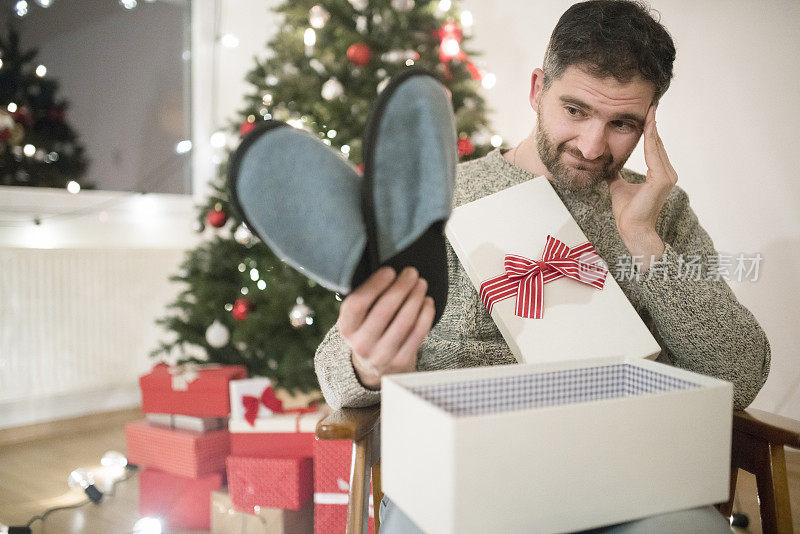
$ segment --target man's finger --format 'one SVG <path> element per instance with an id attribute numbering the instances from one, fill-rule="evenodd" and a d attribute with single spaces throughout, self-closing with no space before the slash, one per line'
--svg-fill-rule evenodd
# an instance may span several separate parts
<path id="1" fill-rule="evenodd" d="M 381 294 L 368 313 L 356 332 L 351 337 L 351 343 L 361 347 L 372 347 L 380 338 L 414 287 L 419 277 L 416 269 L 412 267 L 406 267 L 388 289 Z M 353 347 L 357 352 L 357 348 Z"/>
<path id="2" fill-rule="evenodd" d="M 375 365 L 383 365 L 396 354 L 414 327 L 424 303 L 425 295 L 428 285 L 424 279 L 418 279 L 414 288 L 374 348 L 374 352 L 379 356 Z"/>
<path id="3" fill-rule="evenodd" d="M 652 120 L 647 120 L 643 136 L 644 138 L 644 151 L 646 164 L 649 170 L 653 172 L 659 172 L 658 167 L 661 166 L 661 158 L 659 154 L 658 143 L 655 133 L 655 122 Z M 651 118 L 651 112 L 647 115 Z"/>
<path id="4" fill-rule="evenodd" d="M 669 175 L 673 184 L 678 180 L 677 174 L 672 166 L 665 148 L 662 140 L 656 129 L 656 136 L 658 141 L 662 162 L 666 171 Z"/>
<path id="5" fill-rule="evenodd" d="M 343 335 L 348 336 L 359 328 L 369 310 L 384 291 L 389 288 L 396 277 L 394 270 L 390 267 L 383 267 L 374 273 L 348 296 L 343 302 L 340 309 L 338 324 L 338 328 Z"/>
<path id="6" fill-rule="evenodd" d="M 429 295 L 425 300 L 414 327 L 411 333 L 401 347 L 397 354 L 397 362 L 399 366 L 410 368 L 412 361 L 416 362 L 418 348 L 430 330 L 435 316 L 435 306 L 432 298 Z"/>

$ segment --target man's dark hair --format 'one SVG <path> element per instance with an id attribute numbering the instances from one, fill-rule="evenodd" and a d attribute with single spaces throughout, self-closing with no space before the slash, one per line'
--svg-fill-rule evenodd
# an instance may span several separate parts
<path id="1" fill-rule="evenodd" d="M 548 90 L 553 81 L 561 77 L 569 66 L 575 66 L 598 78 L 613 77 L 620 83 L 627 83 L 637 74 L 655 85 L 654 104 L 668 89 L 673 73 L 672 68 L 676 53 L 670 33 L 650 14 L 650 9 L 644 2 L 628 0 L 592 0 L 573 5 L 562 15 L 553 31 L 544 57 L 544 89 Z"/>

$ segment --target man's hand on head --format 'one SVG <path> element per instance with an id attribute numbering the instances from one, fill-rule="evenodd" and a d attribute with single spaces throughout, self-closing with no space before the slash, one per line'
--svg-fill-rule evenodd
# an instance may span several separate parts
<path id="1" fill-rule="evenodd" d="M 337 325 L 340 333 L 350 346 L 352 363 L 360 381 L 367 387 L 379 388 L 382 375 L 414 371 L 416 367 L 417 351 L 432 326 L 435 310 L 433 298 L 426 296 L 427 283 L 414 268 L 408 267 L 398 275 L 390 267 L 384 267 L 374 273 L 342 302 Z"/>
<path id="2" fill-rule="evenodd" d="M 648 111 L 643 131 L 645 160 L 648 169 L 645 182 L 640 184 L 629 183 L 618 174 L 609 184 L 613 212 L 618 230 L 625 245 L 632 256 L 644 258 L 639 266 L 642 271 L 649 269 L 653 260 L 660 259 L 664 251 L 664 244 L 656 232 L 656 221 L 669 193 L 679 178 L 670 162 L 656 127 L 655 114 L 657 106 L 652 105 Z"/>

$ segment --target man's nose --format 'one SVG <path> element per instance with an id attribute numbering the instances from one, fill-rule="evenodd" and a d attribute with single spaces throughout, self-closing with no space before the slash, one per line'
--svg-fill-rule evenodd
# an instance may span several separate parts
<path id="1" fill-rule="evenodd" d="M 600 124 L 590 125 L 585 126 L 578 140 L 576 146 L 586 160 L 594 160 L 602 156 L 606 150 L 606 138 L 604 125 Z"/>

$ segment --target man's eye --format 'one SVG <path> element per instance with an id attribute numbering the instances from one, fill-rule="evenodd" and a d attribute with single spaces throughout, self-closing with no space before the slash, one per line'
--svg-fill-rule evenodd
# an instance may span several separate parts
<path id="1" fill-rule="evenodd" d="M 581 110 L 578 109 L 573 107 L 568 106 L 564 108 L 570 116 L 577 117 L 581 115 L 582 114 Z"/>
<path id="2" fill-rule="evenodd" d="M 622 131 L 630 131 L 634 129 L 633 125 L 632 124 L 621 121 L 613 121 L 612 124 L 618 129 Z"/>

